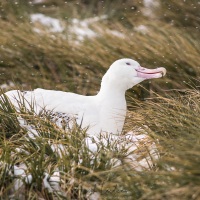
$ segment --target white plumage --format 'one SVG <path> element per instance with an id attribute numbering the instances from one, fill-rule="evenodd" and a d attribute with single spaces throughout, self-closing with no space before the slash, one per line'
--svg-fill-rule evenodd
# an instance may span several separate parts
<path id="1" fill-rule="evenodd" d="M 146 141 L 148 138 L 146 134 L 136 135 L 132 132 L 131 132 L 125 136 L 120 135 L 124 124 L 126 113 L 126 105 L 125 94 L 126 90 L 146 79 L 159 78 L 166 74 L 165 68 L 149 69 L 141 67 L 139 63 L 131 59 L 122 59 L 114 62 L 103 77 L 100 90 L 98 94 L 94 96 L 84 96 L 77 94 L 66 92 L 40 89 L 36 89 L 32 91 L 27 91 L 13 90 L 6 93 L 7 96 L 16 108 L 18 110 L 20 109 L 20 105 L 24 104 L 27 109 L 34 108 L 35 113 L 39 115 L 44 112 L 47 112 L 51 119 L 53 121 L 59 126 L 70 126 L 73 122 L 74 118 L 78 124 L 81 124 L 82 128 L 89 127 L 87 132 L 89 136 L 84 139 L 91 152 L 96 152 L 99 140 L 96 136 L 101 132 L 112 133 L 116 135 L 110 135 L 113 142 L 118 141 L 117 146 L 119 150 L 125 146 L 128 150 L 129 155 L 125 161 L 137 170 L 141 170 L 151 168 L 151 161 L 152 157 L 158 158 L 158 153 L 154 143 L 150 143 L 150 153 L 151 155 L 138 161 L 138 157 L 141 156 L 140 148 L 137 147 L 141 145 L 146 149 Z M 27 167 L 22 163 L 18 166 L 14 166 L 14 174 L 15 178 L 14 187 L 15 191 L 24 186 L 24 182 L 30 184 L 32 181 L 32 175 L 27 173 L 26 174 Z M 51 192 L 54 191 L 60 191 L 60 175 L 58 170 L 51 176 L 45 172 L 43 182 L 43 186 Z M 29 138 L 37 136 L 37 131 L 30 125 L 25 123 L 23 118 L 19 117 L 18 119 L 21 126 L 27 129 Z M 52 150 L 62 156 L 61 152 L 65 147 L 61 144 L 51 146 Z M 89 198 L 98 198 L 98 192 Z M 106 145 L 107 139 L 102 139 L 103 144 Z M 16 151 L 21 151 L 19 147 Z M 118 160 L 116 164 L 120 164 Z"/>
<path id="2" fill-rule="evenodd" d="M 41 113 L 44 109 L 51 113 L 52 119 L 61 127 L 63 120 L 68 124 L 72 118 L 76 119 L 77 123 L 81 124 L 82 128 L 89 127 L 88 134 L 93 135 L 97 135 L 101 132 L 107 132 L 115 134 L 121 133 L 124 124 L 126 113 L 126 109 L 125 91 L 144 80 L 154 78 L 159 78 L 166 74 L 166 69 L 162 67 L 155 69 L 148 69 L 141 67 L 139 63 L 131 59 L 121 59 L 114 62 L 103 77 L 100 90 L 98 94 L 94 96 L 85 96 L 68 92 L 56 91 L 52 90 L 36 89 L 32 91 L 28 91 L 22 92 L 18 90 L 9 91 L 6 94 L 18 110 L 19 108 L 19 102 L 22 96 L 25 98 L 25 104 L 28 109 L 30 109 L 30 105 L 34 105 L 34 109 L 37 114 Z"/>

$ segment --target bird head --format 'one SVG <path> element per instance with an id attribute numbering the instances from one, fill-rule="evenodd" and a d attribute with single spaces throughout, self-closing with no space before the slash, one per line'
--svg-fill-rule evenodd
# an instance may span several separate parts
<path id="1" fill-rule="evenodd" d="M 137 61 L 131 59 L 125 58 L 116 61 L 112 64 L 104 76 L 102 80 L 102 82 L 106 82 L 107 84 L 111 84 L 124 89 L 125 90 L 131 88 L 135 85 L 147 79 L 151 79 L 163 77 L 166 73 L 166 69 L 164 67 L 160 67 L 155 69 L 149 69 L 142 67 L 141 66 Z"/>

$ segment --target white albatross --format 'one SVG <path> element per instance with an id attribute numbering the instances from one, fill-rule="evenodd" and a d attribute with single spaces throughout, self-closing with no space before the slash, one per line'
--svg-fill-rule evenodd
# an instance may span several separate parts
<path id="1" fill-rule="evenodd" d="M 90 151 L 95 153 L 98 149 L 98 144 L 102 144 L 97 135 L 102 132 L 114 133 L 109 135 L 109 141 L 112 140 L 113 144 L 116 144 L 117 149 L 122 150 L 125 146 L 128 151 L 126 159 L 124 161 L 130 164 L 136 170 L 140 171 L 144 169 L 150 169 L 153 164 L 152 159 L 153 158 L 157 159 L 158 155 L 155 143 L 150 141 L 150 146 L 146 145 L 148 138 L 146 134 L 136 135 L 132 131 L 125 136 L 120 136 L 124 123 L 126 115 L 126 109 L 125 91 L 137 84 L 146 79 L 159 78 L 166 74 L 166 70 L 162 67 L 155 69 L 147 69 L 140 66 L 139 63 L 131 59 L 121 59 L 113 63 L 103 77 L 100 90 L 98 94 L 94 96 L 84 96 L 73 93 L 40 89 L 36 89 L 33 91 L 27 91 L 13 90 L 5 93 L 14 105 L 20 112 L 20 103 L 24 103 L 28 110 L 34 103 L 34 109 L 37 115 L 45 109 L 45 111 L 49 111 L 58 125 L 61 125 L 61 120 L 70 121 L 70 118 L 75 117 L 78 124 L 81 124 L 83 128 L 85 127 L 89 127 L 87 132 L 89 136 L 85 138 L 84 142 L 86 143 Z M 32 183 L 33 179 L 32 174 L 27 173 L 28 166 L 21 162 L 18 166 L 14 165 L 13 170 L 15 178 L 14 179 L 14 192 L 19 190 L 23 186 Z M 49 192 L 56 191 L 61 192 L 61 180 L 59 171 L 56 171 L 51 175 L 44 171 L 43 187 L 49 190 Z M 26 128 L 28 132 L 28 136 L 35 137 L 37 135 L 37 131 L 31 125 L 24 123 L 24 118 L 18 117 L 19 122 L 22 127 Z M 53 151 L 62 157 L 64 151 L 66 147 L 61 144 L 52 144 L 51 147 Z M 149 146 L 151 151 L 147 151 L 149 156 L 139 159 L 144 152 Z M 120 160 L 114 158 L 112 161 L 114 165 L 113 167 L 120 165 Z M 107 146 L 107 135 L 101 139 L 104 145 Z M 15 150 L 19 152 L 24 150 L 20 147 Z M 87 199 L 97 199 L 98 197 L 91 197 Z M 61 117 L 56 120 L 54 115 Z M 91 161 L 94 154 L 91 152 Z M 25 101 L 21 100 L 24 96 Z M 94 195 L 100 195 L 98 192 Z M 138 147 L 142 145 L 142 149 Z"/>
<path id="2" fill-rule="evenodd" d="M 34 104 L 34 109 L 37 115 L 44 109 L 53 113 L 61 117 L 55 122 L 59 125 L 63 119 L 68 122 L 70 118 L 74 117 L 79 125 L 83 128 L 89 127 L 87 133 L 93 136 L 97 135 L 101 132 L 105 132 L 112 133 L 117 135 L 121 133 L 125 120 L 127 107 L 126 103 L 125 94 L 126 90 L 147 79 L 160 78 L 166 74 L 166 69 L 162 67 L 154 69 L 149 69 L 141 67 L 139 63 L 131 59 L 124 58 L 116 61 L 112 64 L 103 77 L 100 90 L 98 94 L 94 96 L 85 96 L 74 93 L 59 91 L 40 89 L 36 89 L 32 91 L 27 91 L 23 92 L 19 90 L 13 90 L 5 93 L 7 96 L 17 109 L 19 109 L 19 102 L 22 96 L 26 99 L 25 106 L 30 110 L 30 104 Z"/>

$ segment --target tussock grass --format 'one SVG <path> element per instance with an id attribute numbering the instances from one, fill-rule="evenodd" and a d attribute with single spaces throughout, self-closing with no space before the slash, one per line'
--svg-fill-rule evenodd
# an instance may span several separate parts
<path id="1" fill-rule="evenodd" d="M 2 163 L 0 168 L 2 197 L 7 198 L 11 193 L 16 197 L 29 199 L 32 195 L 36 198 L 53 199 L 64 199 L 69 198 L 83 199 L 90 194 L 98 192 L 103 199 L 111 199 L 116 192 L 119 199 L 129 198 L 136 199 L 198 199 L 200 186 L 199 167 L 200 158 L 199 149 L 199 121 L 200 103 L 199 105 L 200 93 L 196 90 L 187 90 L 184 96 L 177 92 L 175 97 L 170 97 L 166 98 L 159 96 L 151 100 L 148 100 L 143 103 L 135 101 L 135 105 L 128 114 L 124 132 L 126 133 L 129 129 L 137 130 L 139 134 L 149 133 L 149 140 L 155 142 L 160 155 L 158 160 L 153 160 L 155 167 L 141 171 L 136 170 L 125 162 L 127 149 L 119 148 L 113 142 L 106 145 L 102 143 L 97 143 L 98 148 L 98 152 L 91 152 L 88 148 L 84 141 L 86 130 L 82 130 L 77 125 L 67 131 L 57 127 L 45 117 L 41 118 L 31 114 L 13 112 L 13 108 L 8 110 L 9 102 L 1 102 L 4 107 L 1 111 L 0 119 L 2 120 L 8 117 L 22 117 L 27 120 L 28 124 L 37 131 L 36 137 L 31 137 L 30 131 L 27 126 L 23 126 L 16 130 L 19 125 L 18 121 L 14 122 L 15 126 L 10 126 L 10 121 L 3 122 L 9 126 L 9 136 L 2 135 L 0 143 L 0 149 L 1 153 L 0 162 Z M 59 172 L 60 180 L 59 190 L 52 191 L 45 188 L 43 181 L 45 174 L 48 173 L 49 178 Z M 27 175 L 32 175 L 32 181 L 29 185 L 22 176 L 13 176 L 12 171 L 14 166 L 20 167 L 21 163 L 25 166 Z M 25 185 L 13 192 L 13 187 L 17 180 L 22 180 Z M 1 126 L 1 132 L 7 133 L 8 129 Z M 119 166 L 117 160 L 120 160 L 123 164 Z M 142 129 L 135 129 L 139 127 Z"/>
<path id="2" fill-rule="evenodd" d="M 49 89 L 59 89 L 70 90 L 76 92 L 88 94 L 94 94 L 98 91 L 102 75 L 114 60 L 125 57 L 130 57 L 139 61 L 141 65 L 149 67 L 162 66 L 166 66 L 168 73 L 167 78 L 154 81 L 153 88 L 157 91 L 161 91 L 161 89 L 182 88 L 189 87 L 196 84 L 195 78 L 199 76 L 199 56 L 198 40 L 194 34 L 185 33 L 183 34 L 181 30 L 179 31 L 172 27 L 166 27 L 161 30 L 154 26 L 149 27 L 151 31 L 145 36 L 134 31 L 132 35 L 122 26 L 118 25 L 120 29 L 127 36 L 127 40 L 118 38 L 102 32 L 103 37 L 92 39 L 92 42 L 85 41 L 83 45 L 78 46 L 74 46 L 65 40 L 58 38 L 53 39 L 49 36 L 43 35 L 39 37 L 36 33 L 32 33 L 29 38 L 25 36 L 31 31 L 31 27 L 27 24 L 26 28 L 19 26 L 20 31 L 12 32 L 12 26 L 7 25 L 7 28 L 10 33 L 5 42 L 5 35 L 1 36 L 3 42 L 1 50 L 2 54 L 2 65 L 1 70 L 3 71 L 2 78 L 4 82 L 10 78 L 14 79 L 16 83 L 24 84 L 25 89 L 32 87 L 43 87 Z M 101 25 L 103 30 L 106 25 Z M 96 49 L 95 53 L 92 51 Z M 108 52 L 114 52 L 109 54 Z M 158 32 L 160 33 L 158 37 Z"/>
<path id="3" fill-rule="evenodd" d="M 162 2 L 160 11 L 158 10 L 159 13 L 162 9 L 163 10 L 166 12 L 160 14 L 164 20 L 165 20 L 173 25 L 187 27 L 193 27 L 197 29 L 199 33 L 200 14 L 199 13 L 199 2 L 198 2 L 194 0 L 182 2 L 183 1 L 167 0 L 169 1 Z M 177 16 L 177 12 L 179 13 Z"/>
<path id="4" fill-rule="evenodd" d="M 150 67 L 165 66 L 168 72 L 167 78 L 154 81 L 152 88 L 159 92 L 163 89 L 183 89 L 192 85 L 197 85 L 195 79 L 199 77 L 199 30 L 193 26 L 186 29 L 179 26 L 174 26 L 168 25 L 165 21 L 159 20 L 159 14 L 157 20 L 149 20 L 141 14 L 142 4 L 135 3 L 136 9 L 129 10 L 131 4 L 124 1 L 121 8 L 127 7 L 126 12 L 121 10 L 118 16 L 122 13 L 127 15 L 118 21 L 115 17 L 119 11 L 116 4 L 114 11 L 106 13 L 108 18 L 97 22 L 91 25 L 91 29 L 100 34 L 100 37 L 86 39 L 78 45 L 68 38 L 68 31 L 61 34 L 53 33 L 38 34 L 34 32 L 33 27 L 35 25 L 29 23 L 29 18 L 23 17 L 27 20 L 21 21 L 19 19 L 11 20 L 9 17 L 5 20 L 1 20 L 0 27 L 1 25 L 0 41 L 1 45 L 0 52 L 0 57 L 1 83 L 12 80 L 17 84 L 23 85 L 24 89 L 42 87 L 48 89 L 56 89 L 76 92 L 84 94 L 94 94 L 98 91 L 101 78 L 111 63 L 117 59 L 124 57 L 130 57 L 139 61 L 144 66 Z M 30 5 L 32 10 L 26 10 L 27 15 L 37 12 L 48 11 L 47 15 L 55 17 L 54 13 L 54 9 L 58 9 L 57 12 L 72 10 L 76 11 L 78 6 L 88 6 L 86 1 L 84 5 L 81 1 L 75 6 L 72 1 L 65 7 L 60 6 L 64 2 L 58 1 L 55 6 L 50 6 L 51 2 L 47 1 L 44 8 L 41 4 L 35 5 Z M 125 38 L 120 38 L 111 34 L 104 30 L 109 29 L 118 31 L 125 35 Z M 135 27 L 142 24 L 149 28 L 147 33 L 136 32 Z M 72 14 L 68 20 L 64 19 L 64 23 L 68 28 L 72 17 L 81 18 L 81 15 Z M 6 1 L 1 5 L 5 9 L 10 8 L 12 3 Z M 19 10 L 23 1 L 16 6 Z M 22 8 L 21 13 L 25 13 Z M 181 4 L 180 8 L 185 6 Z M 137 15 L 137 20 L 134 19 Z M 181 21 L 181 18 L 176 19 Z M 126 26 L 127 22 L 130 25 Z"/>
<path id="5" fill-rule="evenodd" d="M 176 98 L 164 98 L 160 96 L 153 100 L 150 100 L 142 104 L 140 103 L 130 114 L 127 123 L 128 126 L 132 127 L 136 125 L 144 127 L 154 139 L 159 141 L 159 146 L 160 158 L 157 163 L 158 169 L 153 172 L 147 172 L 148 179 L 144 178 L 148 186 L 152 185 L 151 191 L 145 194 L 141 199 L 199 199 L 200 178 L 199 175 L 200 150 L 199 141 L 200 137 L 199 128 L 199 91 L 195 90 L 184 91 L 186 95 L 181 95 L 177 91 Z"/>
<path id="6" fill-rule="evenodd" d="M 197 0 L 180 2 L 174 0 L 160 1 L 160 6 L 154 9 L 154 16 L 144 16 L 145 9 L 142 1 L 106 1 L 102 3 L 98 1 L 67 1 L 69 2 L 48 0 L 40 4 L 34 4 L 25 0 L 7 1 L 2 0 L 0 6 L 0 85 L 10 80 L 16 84 L 16 88 L 31 89 L 39 87 L 67 91 L 77 92 L 83 94 L 96 94 L 99 88 L 101 78 L 111 63 L 117 59 L 125 57 L 130 57 L 140 62 L 142 66 L 152 68 L 163 66 L 167 69 L 167 77 L 142 84 L 143 89 L 137 86 L 127 93 L 129 104 L 129 111 L 124 129 L 124 133 L 137 127 L 142 127 L 138 134 L 148 133 L 151 140 L 156 143 L 161 157 L 154 162 L 155 166 L 149 170 L 137 171 L 126 164 L 119 167 L 113 167 L 115 158 L 123 161 L 126 152 L 116 151 L 115 146 L 104 146 L 100 143 L 98 153 L 94 154 L 82 142 L 87 130 L 81 130 L 78 126 L 67 132 L 57 127 L 48 120 L 48 116 L 39 117 L 25 110 L 18 114 L 5 97 L 1 102 L 0 114 L 0 196 L 5 199 L 12 193 L 16 198 L 35 199 L 41 198 L 46 199 L 83 199 L 90 193 L 99 192 L 102 199 L 113 199 L 113 195 L 119 199 L 200 199 L 199 170 L 200 157 L 199 140 L 199 72 L 200 55 L 199 22 L 199 8 Z M 107 19 L 91 24 L 90 28 L 99 34 L 98 37 L 86 39 L 78 43 L 68 36 L 68 30 L 73 18 L 80 19 L 107 14 Z M 62 33 L 50 33 L 44 30 L 41 35 L 33 31 L 34 24 L 30 23 L 30 18 L 31 13 L 42 13 L 49 16 L 61 19 L 67 29 Z M 55 171 L 60 172 L 61 184 L 59 191 L 49 192 L 42 183 L 44 172 L 53 175 Z M 13 177 L 13 166 L 19 166 L 22 162 L 25 166 L 27 175 L 31 174 L 33 178 L 32 184 L 28 184 L 25 178 Z M 29 133 L 26 127 L 21 127 L 18 121 L 22 116 L 40 133 L 38 137 L 26 137 Z M 18 191 L 13 191 L 13 186 L 16 180 L 24 182 L 25 186 L 20 187 Z M 124 34 L 124 38 L 113 35 L 108 30 L 114 30 Z M 147 32 L 138 32 L 137 27 L 144 24 L 147 28 Z M 52 150 L 52 144 L 56 149 L 60 144 L 65 145 L 56 152 Z M 138 97 L 147 100 L 142 102 L 131 97 Z M 81 156 L 82 163 L 78 162 Z"/>
<path id="7" fill-rule="evenodd" d="M 66 131 L 57 127 L 57 126 L 48 120 L 48 116 L 39 117 L 24 108 L 22 103 L 22 112 L 16 112 L 6 97 L 2 95 L 0 119 L 5 123 L 1 128 L 1 133 L 6 133 L 0 137 L 0 149 L 1 153 L 0 160 L 1 165 L 0 170 L 1 179 L 0 183 L 1 189 L 1 198 L 11 198 L 11 197 L 23 199 L 42 198 L 49 199 L 75 199 L 84 199 L 88 194 L 100 191 L 102 192 L 115 184 L 118 173 L 115 174 L 115 169 L 111 170 L 116 164 L 118 158 L 122 159 L 125 158 L 126 150 L 119 152 L 117 151 L 116 143 L 109 142 L 109 136 L 106 146 L 101 141 L 97 144 L 97 152 L 93 152 L 88 148 L 87 144 L 84 140 L 86 136 L 86 130 L 83 130 L 77 125 Z M 57 189 L 53 190 L 48 188 L 43 181 L 48 172 L 47 180 L 51 183 L 51 176 L 59 176 Z M 16 171 L 20 169 L 24 169 L 23 175 L 17 175 Z M 7 119 L 18 119 L 13 126 Z M 31 175 L 32 179 L 28 179 Z M 19 129 L 15 130 L 17 126 Z M 20 121 L 20 127 L 18 121 Z"/>

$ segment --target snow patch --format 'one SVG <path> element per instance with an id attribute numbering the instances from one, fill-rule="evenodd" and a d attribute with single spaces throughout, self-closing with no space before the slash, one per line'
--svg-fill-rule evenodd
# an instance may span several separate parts
<path id="1" fill-rule="evenodd" d="M 145 34 L 149 32 L 148 28 L 144 25 L 140 25 L 134 28 L 135 30 L 135 31 Z"/>
<path id="2" fill-rule="evenodd" d="M 143 3 L 144 1 L 144 6 L 150 8 L 151 7 L 155 7 L 159 6 L 159 4 L 158 0 L 144 0 Z"/>
<path id="3" fill-rule="evenodd" d="M 108 17 L 105 15 L 104 15 L 97 17 L 89 18 L 82 20 L 80 20 L 75 18 L 71 20 L 72 25 L 70 26 L 69 27 L 69 31 L 71 34 L 75 34 L 78 40 L 82 41 L 86 38 L 96 37 L 99 35 L 95 31 L 90 28 L 91 25 L 98 21 L 106 19 Z"/>
<path id="4" fill-rule="evenodd" d="M 38 4 L 45 3 L 47 1 L 45 0 L 33 0 L 32 3 L 34 4 Z"/>
<path id="5" fill-rule="evenodd" d="M 86 38 L 89 38 L 101 36 L 102 30 L 99 30 L 99 32 L 96 32 L 89 27 L 97 22 L 102 20 L 107 19 L 107 17 L 106 15 L 102 15 L 102 16 L 91 18 L 83 19 L 85 20 L 73 19 L 71 20 L 72 24 L 69 28 L 69 32 L 72 34 L 75 34 L 77 39 L 80 41 L 82 41 Z M 105 29 L 104 32 L 106 32 L 109 34 L 119 38 L 125 38 L 125 35 L 122 33 L 116 30 Z"/>
<path id="6" fill-rule="evenodd" d="M 38 13 L 39 14 L 31 14 L 30 17 L 32 22 L 34 23 L 38 22 L 44 26 L 49 29 L 50 32 L 63 32 L 64 30 L 64 28 L 61 23 L 60 20 L 50 17 L 46 16 L 42 14 Z M 36 28 L 34 28 L 34 31 L 40 33 L 41 31 L 40 29 Z"/>
<path id="7" fill-rule="evenodd" d="M 0 85 L 0 88 L 3 90 L 7 90 L 15 86 L 15 85 L 12 81 L 8 81 L 8 82 Z"/>
<path id="8" fill-rule="evenodd" d="M 114 30 L 108 30 L 108 33 L 112 34 L 114 36 L 121 38 L 125 38 L 125 35 L 122 33 L 118 31 Z"/>
<path id="9" fill-rule="evenodd" d="M 74 34 L 79 41 L 83 41 L 86 38 L 90 38 L 97 37 L 99 34 L 92 30 L 90 26 L 101 20 L 103 20 L 107 18 L 106 14 L 101 16 L 97 16 L 92 18 L 83 19 L 85 20 L 80 20 L 75 18 L 71 20 L 71 25 L 68 26 L 68 33 L 69 39 L 72 39 Z M 31 21 L 36 25 L 36 23 L 39 23 L 49 30 L 51 32 L 63 32 L 65 28 L 62 24 L 60 20 L 58 19 L 53 18 L 40 13 L 35 13 L 37 14 L 31 14 L 30 17 Z M 40 27 L 36 26 L 33 29 L 34 31 L 38 33 L 42 33 L 43 31 Z"/>
<path id="10" fill-rule="evenodd" d="M 77 41 L 78 45 L 80 41 L 84 41 L 87 38 L 92 38 L 97 37 L 102 35 L 102 31 L 100 28 L 98 32 L 98 28 L 96 25 L 97 30 L 96 31 L 90 26 L 95 26 L 95 23 L 99 21 L 104 20 L 108 18 L 107 15 L 101 15 L 103 16 L 98 16 L 81 20 L 75 18 L 71 19 L 71 25 L 68 26 L 68 37 L 70 41 L 74 39 L 73 35 Z M 57 19 L 53 18 L 40 13 L 35 13 L 37 14 L 31 14 L 30 16 L 31 22 L 33 22 L 35 26 L 34 25 L 33 29 L 35 32 L 40 34 L 44 32 L 43 28 L 47 28 L 50 32 L 58 33 L 62 33 L 65 29 L 64 23 L 63 25 L 59 19 Z M 116 30 L 105 29 L 103 31 L 108 33 L 109 34 L 119 38 L 125 38 L 124 34 Z M 38 23 L 45 27 L 38 26 L 38 24 L 36 23 Z"/>
<path id="11" fill-rule="evenodd" d="M 72 25 L 69 29 L 69 31 L 77 36 L 77 39 L 82 41 L 82 39 L 83 41 L 85 37 L 96 37 L 97 35 L 97 33 L 96 33 L 88 27 L 90 25 L 84 22 L 85 21 L 80 21 L 77 19 L 73 19 L 72 21 Z"/>
<path id="12" fill-rule="evenodd" d="M 27 167 L 25 164 L 21 164 L 18 166 L 14 165 L 13 176 L 14 174 L 14 191 L 18 191 L 20 188 L 26 184 L 31 184 L 33 180 L 33 179 L 32 175 L 27 173 Z M 52 175 L 48 174 L 49 173 L 44 172 L 43 184 L 44 188 L 48 190 L 49 192 L 58 191 L 60 190 L 60 173 L 57 171 L 55 171 Z"/>
<path id="13" fill-rule="evenodd" d="M 160 3 L 159 0 L 143 0 L 144 6 L 144 7 L 143 11 L 142 11 L 145 16 L 150 17 L 154 17 L 155 15 L 154 11 L 158 6 L 159 8 Z"/>

